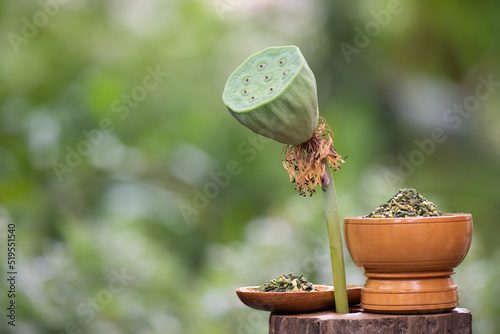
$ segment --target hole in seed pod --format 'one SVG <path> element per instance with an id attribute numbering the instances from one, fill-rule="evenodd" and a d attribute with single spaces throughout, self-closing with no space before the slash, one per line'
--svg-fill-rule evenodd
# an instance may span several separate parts
<path id="1" fill-rule="evenodd" d="M 242 96 L 246 96 L 249 95 L 250 91 L 248 90 L 243 90 L 241 93 Z"/>
<path id="2" fill-rule="evenodd" d="M 257 66 L 257 70 L 260 71 L 264 70 L 265 69 L 267 65 L 265 63 L 261 63 Z"/>
<path id="3" fill-rule="evenodd" d="M 279 61 L 278 66 L 279 66 L 281 67 L 285 65 L 286 63 L 286 58 L 283 58 Z"/>
<path id="4" fill-rule="evenodd" d="M 267 82 L 271 81 L 273 77 L 273 73 L 269 73 L 264 77 L 264 81 Z"/>
<path id="5" fill-rule="evenodd" d="M 268 92 L 268 94 L 271 94 L 275 92 L 276 90 L 276 88 L 271 87 Z"/>
<path id="6" fill-rule="evenodd" d="M 246 85 L 250 84 L 252 81 L 252 77 L 248 77 L 244 79 L 243 80 L 243 84 Z"/>
<path id="7" fill-rule="evenodd" d="M 282 74 L 281 78 L 283 79 L 287 77 L 288 76 L 290 71 L 284 71 Z"/>
<path id="8" fill-rule="evenodd" d="M 257 98 L 254 96 L 252 96 L 249 100 L 249 102 L 254 102 Z"/>

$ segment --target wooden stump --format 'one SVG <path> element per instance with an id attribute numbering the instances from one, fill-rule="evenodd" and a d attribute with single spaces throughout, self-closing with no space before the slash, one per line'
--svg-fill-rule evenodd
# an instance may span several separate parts
<path id="1" fill-rule="evenodd" d="M 359 309 L 353 310 L 348 314 L 338 314 L 331 311 L 325 311 L 313 313 L 286 315 L 271 314 L 270 319 L 269 334 L 358 334 L 362 333 L 373 334 L 394 334 L 398 333 L 413 334 L 431 334 L 435 333 L 472 334 L 472 315 L 469 310 L 461 308 L 457 308 L 449 312 L 434 314 L 408 315 L 395 315 L 366 313 Z"/>

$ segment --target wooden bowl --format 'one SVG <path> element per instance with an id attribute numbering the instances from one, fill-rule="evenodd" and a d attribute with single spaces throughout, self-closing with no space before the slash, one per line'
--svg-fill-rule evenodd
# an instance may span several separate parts
<path id="1" fill-rule="evenodd" d="M 335 309 L 335 302 L 334 287 L 330 285 L 314 285 L 319 291 L 305 292 L 261 292 L 255 291 L 258 286 L 237 288 L 236 292 L 240 300 L 246 305 L 254 309 L 284 314 L 312 312 L 328 308 Z M 349 305 L 355 305 L 360 303 L 361 290 L 362 286 L 358 285 L 348 285 L 347 289 Z"/>
<path id="2" fill-rule="evenodd" d="M 472 238 L 472 218 L 470 214 L 448 214 L 438 217 L 394 218 L 371 218 L 353 217 L 344 219 L 344 232 L 347 249 L 356 265 L 365 271 L 367 280 L 361 296 L 361 307 L 368 311 L 383 313 L 430 313 L 448 311 L 459 305 L 457 288 L 450 276 L 455 273 L 454 269 L 463 261 L 469 249 Z"/>

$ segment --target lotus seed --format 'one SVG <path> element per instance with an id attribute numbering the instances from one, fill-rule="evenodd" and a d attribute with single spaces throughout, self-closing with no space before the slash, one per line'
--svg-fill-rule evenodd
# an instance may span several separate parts
<path id="1" fill-rule="evenodd" d="M 249 90 L 245 90 L 243 91 L 242 91 L 241 95 L 246 96 L 248 95 L 250 91 Z"/>
<path id="2" fill-rule="evenodd" d="M 262 63 L 258 66 L 257 70 L 260 71 L 264 70 L 266 68 L 266 64 L 264 63 Z"/>
<path id="3" fill-rule="evenodd" d="M 267 82 L 271 81 L 271 80 L 273 77 L 273 73 L 271 73 L 267 74 L 264 78 L 264 81 Z"/>
<path id="4" fill-rule="evenodd" d="M 283 80 L 289 73 L 289 71 L 285 71 L 284 73 L 283 71 L 282 78 Z"/>
<path id="5" fill-rule="evenodd" d="M 257 97 L 256 96 L 252 96 L 249 100 L 250 104 L 251 103 L 257 100 Z"/>
<path id="6" fill-rule="evenodd" d="M 244 85 L 247 85 L 251 83 L 252 79 L 251 77 L 248 77 L 244 79 L 243 82 Z"/>
<path id="7" fill-rule="evenodd" d="M 282 67 L 283 66 L 286 64 L 286 59 L 284 58 L 280 60 L 278 66 Z"/>

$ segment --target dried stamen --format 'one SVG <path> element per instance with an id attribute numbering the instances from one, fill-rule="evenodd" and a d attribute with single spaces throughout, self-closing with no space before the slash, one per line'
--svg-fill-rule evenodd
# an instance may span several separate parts
<path id="1" fill-rule="evenodd" d="M 288 171 L 290 178 L 290 182 L 296 183 L 295 189 L 299 190 L 299 194 L 305 196 L 314 194 L 316 185 L 327 184 L 331 181 L 326 176 L 324 160 L 326 160 L 331 168 L 335 171 L 341 168 L 340 164 L 345 162 L 336 151 L 333 145 L 333 133 L 327 124 L 324 118 L 320 116 L 320 123 L 312 138 L 306 142 L 298 145 L 284 145 L 282 153 L 282 160 L 284 168 Z M 283 161 L 283 154 L 286 156 Z"/>

